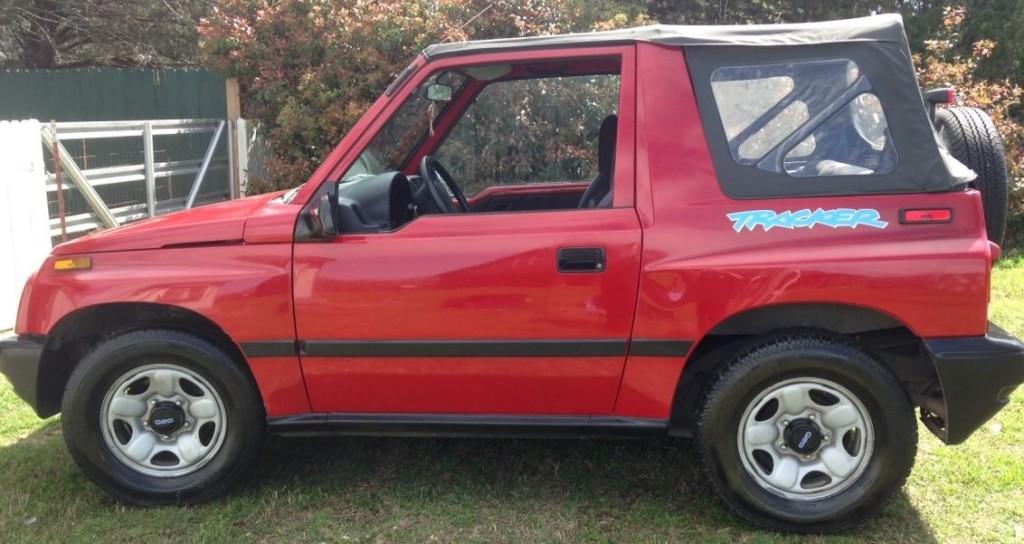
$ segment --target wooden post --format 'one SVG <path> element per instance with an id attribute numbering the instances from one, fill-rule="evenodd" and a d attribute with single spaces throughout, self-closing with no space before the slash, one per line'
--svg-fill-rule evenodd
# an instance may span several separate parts
<path id="1" fill-rule="evenodd" d="M 240 93 L 238 81 L 234 77 L 226 80 L 225 84 L 226 98 L 226 105 L 227 119 L 232 121 L 240 118 Z"/>
<path id="2" fill-rule="evenodd" d="M 239 160 L 237 129 L 237 123 L 240 118 L 240 92 L 238 80 L 233 77 L 225 81 L 227 124 L 228 133 L 226 141 L 228 153 L 228 163 L 230 192 L 231 198 L 237 198 L 241 192 L 240 182 L 241 176 L 241 166 Z"/>

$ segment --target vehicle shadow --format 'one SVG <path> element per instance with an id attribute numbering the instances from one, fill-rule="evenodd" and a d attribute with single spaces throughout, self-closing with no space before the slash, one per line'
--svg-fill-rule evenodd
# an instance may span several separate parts
<path id="1" fill-rule="evenodd" d="M 703 534 L 734 541 L 771 535 L 735 517 L 718 501 L 703 469 L 695 441 L 676 439 L 650 440 L 547 440 L 335 437 L 327 438 L 270 438 L 255 477 L 240 492 L 247 494 L 285 493 L 300 487 L 329 504 L 345 497 L 358 501 L 394 503 L 399 508 L 457 511 L 495 508 L 527 523 L 536 506 L 569 511 L 581 527 L 591 522 L 603 528 L 596 533 L 600 540 L 651 540 L 676 540 L 665 535 L 691 535 L 684 540 L 704 540 Z M 937 542 L 930 528 L 902 491 L 882 512 L 864 526 L 842 536 L 844 540 L 866 541 Z"/>

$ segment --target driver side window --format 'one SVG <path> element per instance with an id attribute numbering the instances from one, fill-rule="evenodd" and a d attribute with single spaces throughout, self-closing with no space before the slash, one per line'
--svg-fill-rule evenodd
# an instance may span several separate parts
<path id="1" fill-rule="evenodd" d="M 484 87 L 438 149 L 435 156 L 458 178 L 466 196 L 479 202 L 490 194 L 502 193 L 502 187 L 541 184 L 567 186 L 565 202 L 553 203 L 542 208 L 576 208 L 583 192 L 601 176 L 607 176 L 606 185 L 610 190 L 614 149 L 615 116 L 619 99 L 619 75 L 602 74 L 495 81 Z M 504 211 L 500 206 L 480 211 Z M 603 124 L 611 127 L 601 131 Z"/>
<path id="2" fill-rule="evenodd" d="M 460 213 L 558 210 L 612 207 L 620 88 L 621 61 L 610 57 L 571 61 L 540 61 L 521 64 L 482 64 L 448 69 L 429 74 L 384 123 L 334 186 L 325 186 L 323 197 L 329 197 L 339 232 L 368 233 L 394 231 L 422 215 Z"/>

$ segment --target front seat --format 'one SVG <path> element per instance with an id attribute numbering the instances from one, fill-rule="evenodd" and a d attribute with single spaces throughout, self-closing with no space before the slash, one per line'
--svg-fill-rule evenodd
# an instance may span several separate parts
<path id="1" fill-rule="evenodd" d="M 612 203 L 612 188 L 617 130 L 617 115 L 612 114 L 605 117 L 600 127 L 598 145 L 598 174 L 587 188 L 578 204 L 578 208 L 610 208 Z"/>

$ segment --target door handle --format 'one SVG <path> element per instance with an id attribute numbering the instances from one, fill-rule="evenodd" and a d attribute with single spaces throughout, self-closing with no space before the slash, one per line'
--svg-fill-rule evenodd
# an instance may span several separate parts
<path id="1" fill-rule="evenodd" d="M 560 248 L 557 253 L 557 264 L 559 272 L 602 272 L 607 268 L 605 247 L 574 247 L 572 248 Z"/>

